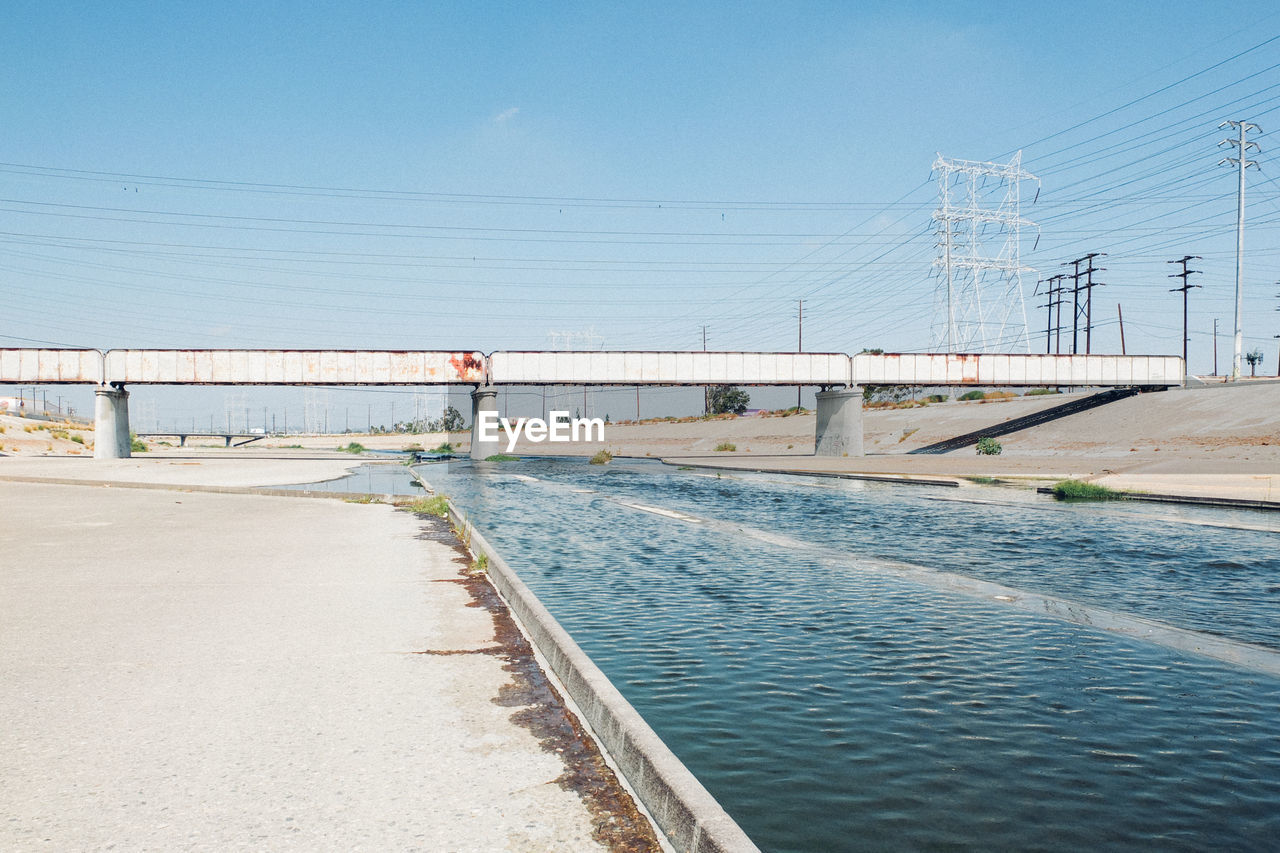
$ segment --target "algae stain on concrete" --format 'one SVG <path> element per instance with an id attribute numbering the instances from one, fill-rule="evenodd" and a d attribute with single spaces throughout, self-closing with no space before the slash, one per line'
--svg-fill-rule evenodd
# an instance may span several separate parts
<path id="1" fill-rule="evenodd" d="M 485 609 L 493 620 L 495 645 L 479 649 L 427 650 L 416 654 L 436 655 L 489 654 L 504 660 L 503 668 L 512 678 L 492 701 L 497 705 L 513 708 L 512 721 L 530 731 L 538 740 L 543 751 L 558 755 L 566 768 L 554 782 L 580 796 L 592 817 L 594 839 L 617 853 L 644 853 L 663 849 L 651 825 L 606 762 L 594 739 L 590 737 L 537 663 L 532 646 L 517 625 L 499 594 L 445 519 L 417 513 L 424 524 L 418 538 L 446 543 L 457 552 L 458 577 L 443 581 L 462 585 L 472 597 L 467 606 Z"/>

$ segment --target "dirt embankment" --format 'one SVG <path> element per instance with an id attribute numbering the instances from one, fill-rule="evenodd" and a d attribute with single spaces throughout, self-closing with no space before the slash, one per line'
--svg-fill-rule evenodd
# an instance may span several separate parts
<path id="1" fill-rule="evenodd" d="M 91 426 L 63 421 L 46 421 L 0 414 L 0 453 L 7 455 L 56 455 L 65 456 L 92 455 L 94 432 Z"/>

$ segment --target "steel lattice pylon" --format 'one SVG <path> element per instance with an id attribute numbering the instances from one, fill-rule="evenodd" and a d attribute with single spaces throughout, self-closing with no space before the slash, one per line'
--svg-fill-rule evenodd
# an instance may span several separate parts
<path id="1" fill-rule="evenodd" d="M 939 206 L 932 216 L 938 224 L 938 258 L 933 262 L 939 278 L 935 302 L 934 346 L 944 352 L 1009 352 L 1017 348 L 1031 351 L 1021 276 L 1035 270 L 1021 263 L 1021 229 L 1036 225 L 1020 216 L 1021 182 L 1038 179 L 1021 168 L 1021 151 L 1007 164 L 952 159 L 938 155 L 932 167 L 939 181 Z"/>

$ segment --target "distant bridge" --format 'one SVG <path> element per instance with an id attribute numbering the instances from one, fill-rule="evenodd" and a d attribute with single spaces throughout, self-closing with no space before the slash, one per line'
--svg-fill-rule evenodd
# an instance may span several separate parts
<path id="1" fill-rule="evenodd" d="M 169 431 L 135 432 L 139 438 L 148 437 L 152 438 L 167 437 L 175 437 L 179 439 L 179 446 L 185 446 L 186 439 L 193 438 L 223 438 L 225 447 L 231 447 L 234 439 L 241 438 L 246 440 L 235 443 L 237 448 L 269 437 L 264 433 L 224 432 L 197 432 L 173 430 Z"/>
<path id="2" fill-rule="evenodd" d="M 1167 388 L 1185 383 L 1183 359 L 1173 356 L 982 354 L 929 354 L 629 351 L 615 352 L 431 351 L 301 350 L 176 350 L 0 349 L 0 384 L 92 384 L 97 386 L 95 459 L 129 457 L 127 385 L 472 385 L 474 418 L 481 410 L 496 410 L 496 385 L 605 385 L 696 386 L 718 384 L 753 386 L 815 386 L 822 389 L 817 398 L 817 452 L 821 455 L 861 455 L 862 439 L 860 385 L 944 386 L 949 385 Z M 472 457 L 497 450 L 472 435 Z M 115 442 L 101 440 L 110 433 L 116 436 Z"/>

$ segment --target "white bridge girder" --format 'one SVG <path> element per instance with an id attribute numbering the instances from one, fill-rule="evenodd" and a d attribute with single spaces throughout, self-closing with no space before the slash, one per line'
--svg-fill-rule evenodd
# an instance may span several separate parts
<path id="1" fill-rule="evenodd" d="M 1178 356 L 1154 356 L 919 353 L 915 354 L 740 352 L 496 352 L 489 356 L 473 351 L 111 350 L 0 349 L 0 384 L 183 385 L 624 385 L 797 385 L 843 387 L 866 384 L 899 385 L 1081 386 L 1177 386 L 1184 382 L 1184 365 Z"/>

